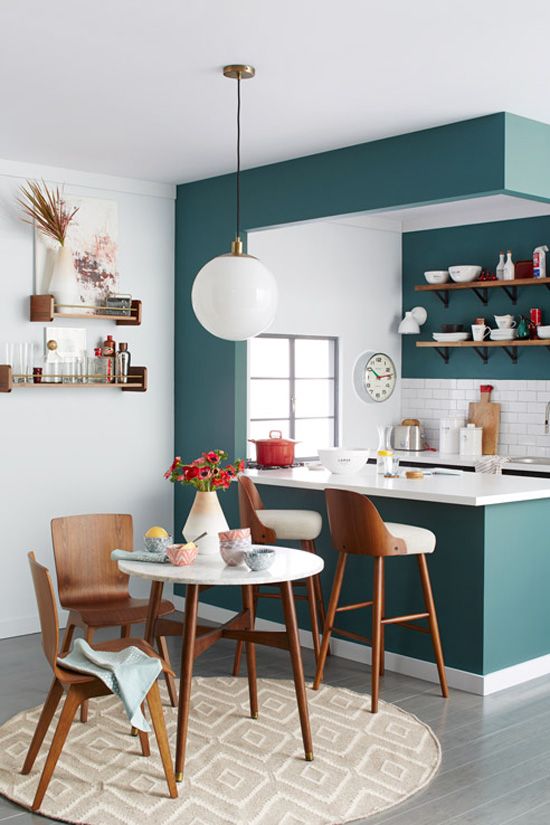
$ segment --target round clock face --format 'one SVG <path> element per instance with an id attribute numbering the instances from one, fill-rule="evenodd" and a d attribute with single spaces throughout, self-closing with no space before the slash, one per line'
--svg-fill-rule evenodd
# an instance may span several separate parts
<path id="1" fill-rule="evenodd" d="M 357 393 L 364 400 L 378 403 L 388 400 L 395 389 L 397 378 L 396 370 L 394 362 L 387 354 L 379 352 L 368 352 L 360 356 L 356 363 L 354 371 L 354 382 Z"/>

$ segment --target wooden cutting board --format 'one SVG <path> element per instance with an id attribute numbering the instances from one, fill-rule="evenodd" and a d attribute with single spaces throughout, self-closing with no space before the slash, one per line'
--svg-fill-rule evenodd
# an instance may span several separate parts
<path id="1" fill-rule="evenodd" d="M 483 455 L 495 455 L 497 451 L 500 427 L 501 404 L 490 401 L 491 392 L 482 392 L 480 402 L 469 402 L 468 422 L 483 428 L 482 441 L 482 451 Z"/>

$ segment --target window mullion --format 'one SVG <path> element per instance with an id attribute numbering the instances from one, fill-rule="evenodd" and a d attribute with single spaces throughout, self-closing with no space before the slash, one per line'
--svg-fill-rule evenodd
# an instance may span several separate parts
<path id="1" fill-rule="evenodd" d="M 295 438 L 295 357 L 295 338 L 291 337 L 289 340 L 289 432 L 290 438 Z"/>

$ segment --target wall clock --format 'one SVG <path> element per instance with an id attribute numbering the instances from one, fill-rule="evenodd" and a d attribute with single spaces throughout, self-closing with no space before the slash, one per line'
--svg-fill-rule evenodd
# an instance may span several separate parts
<path id="1" fill-rule="evenodd" d="M 360 355 L 355 364 L 353 372 L 353 381 L 355 390 L 359 398 L 367 402 L 381 403 L 389 399 L 395 390 L 397 379 L 397 374 L 395 364 L 390 356 L 385 353 L 373 351 L 367 351 Z"/>

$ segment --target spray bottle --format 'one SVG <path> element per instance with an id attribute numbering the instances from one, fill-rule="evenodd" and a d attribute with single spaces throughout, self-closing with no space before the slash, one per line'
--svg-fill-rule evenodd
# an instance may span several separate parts
<path id="1" fill-rule="evenodd" d="M 535 248 L 533 252 L 533 276 L 535 279 L 546 278 L 546 254 L 549 250 L 548 246 L 542 245 Z"/>

